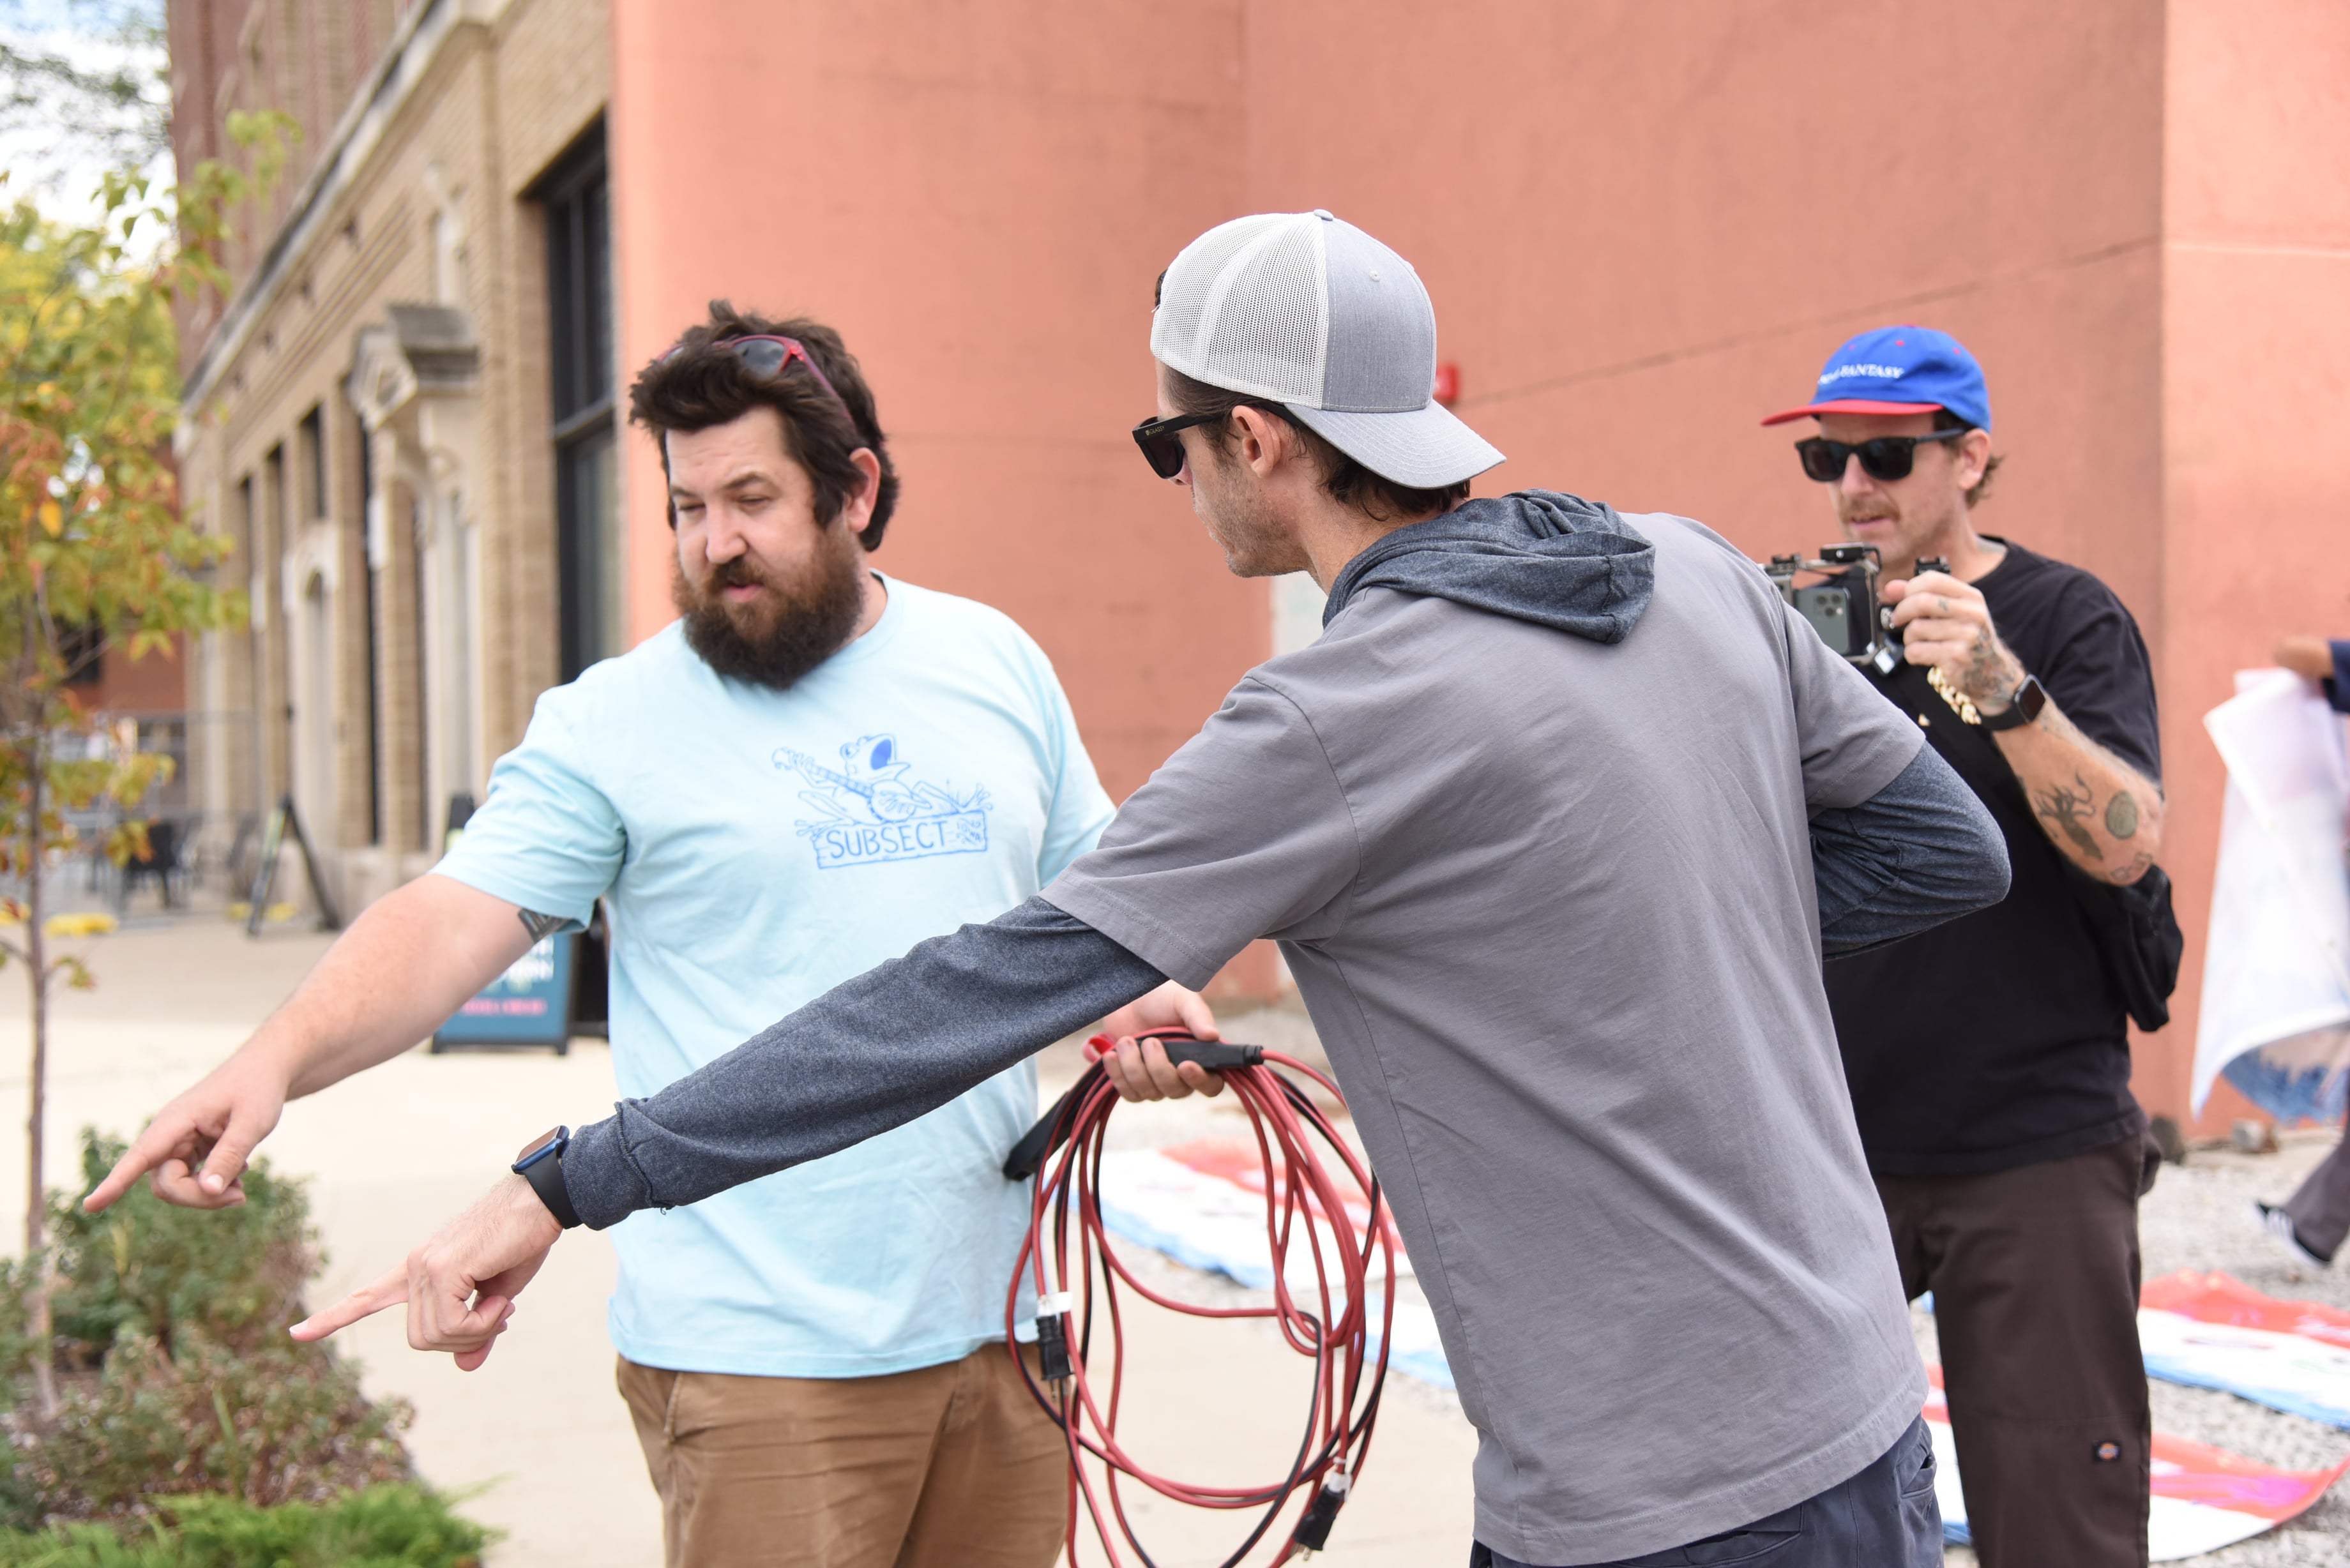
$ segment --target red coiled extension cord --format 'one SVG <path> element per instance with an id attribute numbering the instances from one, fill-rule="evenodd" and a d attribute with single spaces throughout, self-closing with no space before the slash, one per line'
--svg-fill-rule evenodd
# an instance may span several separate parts
<path id="1" fill-rule="evenodd" d="M 1114 1568 L 1125 1568 L 1112 1525 L 1145 1568 L 1157 1568 L 1133 1532 L 1119 1488 L 1126 1478 L 1192 1507 L 1262 1513 L 1222 1568 L 1234 1568 L 1270 1533 L 1294 1494 L 1309 1498 L 1269 1564 L 1321 1548 L 1367 1453 L 1386 1372 L 1394 1304 L 1394 1231 L 1376 1181 L 1291 1074 L 1300 1075 L 1336 1096 L 1336 1085 L 1306 1064 L 1261 1047 L 1203 1043 L 1168 1030 L 1157 1033 L 1173 1062 L 1192 1061 L 1218 1071 L 1248 1116 L 1262 1163 L 1275 1303 L 1270 1307 L 1209 1308 L 1170 1300 L 1140 1282 L 1118 1258 L 1101 1217 L 1100 1182 L 1106 1126 L 1120 1100 L 1097 1062 L 1036 1125 L 1004 1162 L 1007 1178 L 1036 1177 L 1032 1221 L 1007 1299 L 1007 1344 L 1032 1394 L 1066 1433 L 1070 1460 L 1067 1558 L 1074 1565 L 1081 1503 Z M 1116 1438 L 1124 1373 L 1120 1285 L 1167 1310 L 1209 1318 L 1273 1318 L 1294 1350 L 1315 1362 L 1315 1388 L 1303 1437 L 1287 1474 L 1258 1487 L 1194 1486 L 1155 1474 L 1135 1462 Z M 1013 1339 L 1024 1275 L 1037 1291 L 1041 1379 L 1031 1375 Z M 1300 1231 L 1315 1264 L 1316 1290 L 1304 1303 L 1292 1295 L 1284 1264 Z M 1371 1220 L 1360 1245 L 1335 1167 L 1368 1198 Z M 1374 1282 L 1385 1304 L 1377 1360 L 1369 1357 L 1367 1304 Z M 1087 1460 L 1102 1470 L 1098 1492 Z"/>

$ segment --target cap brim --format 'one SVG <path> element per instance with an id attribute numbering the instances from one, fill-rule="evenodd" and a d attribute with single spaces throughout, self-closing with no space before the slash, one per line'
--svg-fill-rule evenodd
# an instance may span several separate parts
<path id="1" fill-rule="evenodd" d="M 1505 456 L 1440 404 L 1432 400 L 1420 409 L 1400 412 L 1342 412 L 1290 404 L 1284 405 L 1302 423 L 1367 469 L 1394 483 L 1413 489 L 1439 489 L 1466 481 L 1506 461 Z"/>
<path id="2" fill-rule="evenodd" d="M 1774 414 L 1760 421 L 1765 427 L 1825 413 L 1841 413 L 1897 416 L 1935 411 L 1945 406 L 1938 403 L 1904 403 L 1863 400 L 1832 400 Z"/>

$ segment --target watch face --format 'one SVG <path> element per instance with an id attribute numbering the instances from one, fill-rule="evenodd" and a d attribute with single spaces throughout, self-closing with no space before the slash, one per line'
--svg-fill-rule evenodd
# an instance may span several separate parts
<path id="1" fill-rule="evenodd" d="M 515 1157 L 515 1165 L 520 1165 L 544 1150 L 559 1137 L 563 1129 L 559 1126 L 551 1128 L 524 1147 Z"/>
<path id="2" fill-rule="evenodd" d="M 2029 676 L 2018 691 L 2014 701 L 2027 722 L 2036 721 L 2046 701 L 2046 692 L 2035 677 Z"/>

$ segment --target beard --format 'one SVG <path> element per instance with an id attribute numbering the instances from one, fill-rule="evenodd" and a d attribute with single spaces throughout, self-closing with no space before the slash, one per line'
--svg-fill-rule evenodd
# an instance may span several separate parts
<path id="1" fill-rule="evenodd" d="M 1193 506 L 1226 555 L 1228 570 L 1243 578 L 1276 576 L 1308 568 L 1310 562 L 1294 536 L 1283 528 L 1274 511 L 1244 479 L 1238 459 L 1217 448 L 1211 461 L 1216 478 L 1205 483 L 1197 465 L 1193 472 Z"/>
<path id="2" fill-rule="evenodd" d="M 748 555 L 716 566 L 702 584 L 692 583 L 672 556 L 672 597 L 690 646 L 716 673 L 781 691 L 792 686 L 852 639 L 862 614 L 863 550 L 845 526 L 821 528 L 819 545 L 807 567 L 795 581 L 781 581 Z M 748 602 L 728 603 L 723 591 L 735 587 L 757 587 L 764 591 Z"/>

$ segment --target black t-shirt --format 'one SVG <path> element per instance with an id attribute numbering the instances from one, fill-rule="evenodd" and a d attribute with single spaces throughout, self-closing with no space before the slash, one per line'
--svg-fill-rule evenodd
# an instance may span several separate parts
<path id="1" fill-rule="evenodd" d="M 2060 853 L 2012 790 L 1990 790 L 1970 778 L 2002 828 L 2013 868 L 2010 895 L 2002 902 L 1912 938 L 1827 963 L 1825 977 L 1863 1141 L 1872 1170 L 1884 1174 L 1979 1173 L 2060 1158 L 2133 1135 L 2146 1124 L 2128 1086 L 2130 1066 L 2124 1002 L 2107 975 Z M 2061 711 L 2087 735 L 2154 780 L 2159 779 L 2158 716 L 2149 659 L 2136 623 L 2114 593 L 2090 574 L 2010 544 L 2001 563 L 1973 585 L 1985 596 L 1994 628 Z M 1918 681 L 1868 672 L 1884 691 L 1901 681 L 1909 711 L 1925 713 L 1927 738 L 1952 762 L 1959 719 Z"/>

